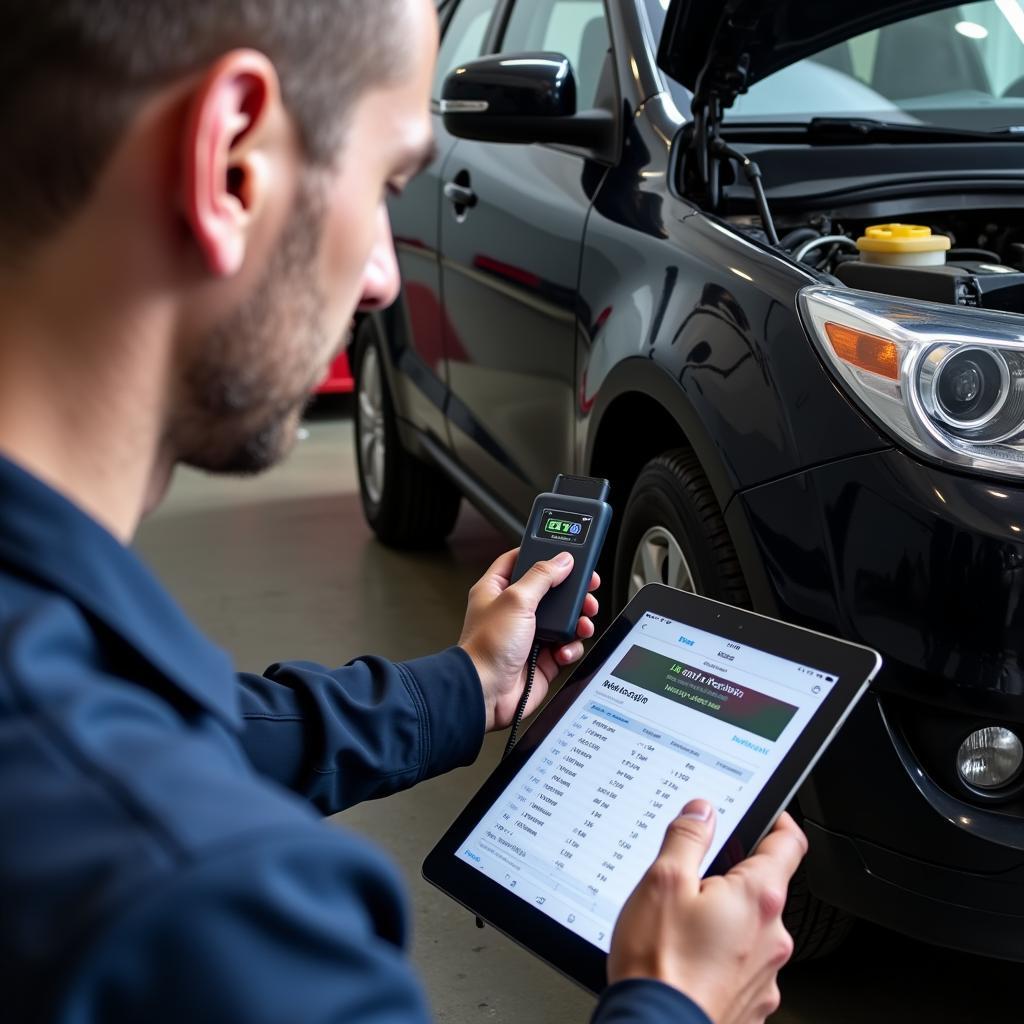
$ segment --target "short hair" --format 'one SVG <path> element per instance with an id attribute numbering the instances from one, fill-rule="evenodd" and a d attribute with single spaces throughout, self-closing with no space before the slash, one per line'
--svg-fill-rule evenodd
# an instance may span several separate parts
<path id="1" fill-rule="evenodd" d="M 223 54 L 237 48 L 253 48 L 266 54 L 279 72 L 283 98 L 310 161 L 319 165 L 336 159 L 343 141 L 347 110 L 365 89 L 395 80 L 403 69 L 406 28 L 402 18 L 407 0 L 0 0 L 0 246 L 25 245 L 54 231 L 83 204 L 142 101 L 159 88 L 206 67 Z"/>

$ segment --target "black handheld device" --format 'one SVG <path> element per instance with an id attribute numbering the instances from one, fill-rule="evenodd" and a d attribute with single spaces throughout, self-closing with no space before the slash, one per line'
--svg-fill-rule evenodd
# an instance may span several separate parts
<path id="1" fill-rule="evenodd" d="M 570 576 L 543 598 L 537 612 L 537 639 L 545 643 L 568 643 L 575 638 L 582 606 L 610 524 L 612 511 L 607 501 L 610 486 L 608 480 L 559 474 L 551 491 L 539 495 L 535 500 L 511 581 L 516 582 L 537 562 L 552 558 L 563 550 L 573 554 L 575 564 Z"/>

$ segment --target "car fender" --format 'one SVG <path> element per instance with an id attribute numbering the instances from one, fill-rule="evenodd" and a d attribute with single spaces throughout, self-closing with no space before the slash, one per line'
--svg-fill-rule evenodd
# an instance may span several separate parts
<path id="1" fill-rule="evenodd" d="M 654 361 L 640 357 L 623 360 L 609 372 L 588 412 L 581 434 L 583 438 L 582 472 L 599 476 L 610 472 L 607 453 L 598 450 L 599 438 L 603 447 L 602 427 L 618 432 L 617 425 L 610 417 L 627 402 L 643 414 L 643 421 L 657 436 L 648 435 L 634 458 L 628 459 L 627 479 L 631 482 L 646 463 L 666 451 L 686 445 L 693 451 L 710 483 L 723 514 L 730 537 L 744 568 L 744 575 L 754 608 L 765 614 L 776 613 L 778 603 L 750 524 L 741 503 L 732 501 L 735 494 L 734 484 L 705 425 L 672 376 Z M 620 518 L 628 499 L 628 493 L 612 494 Z M 632 439 L 618 435 L 611 442 L 616 446 L 628 447 Z M 666 430 L 668 423 L 676 429 Z"/>
<path id="2" fill-rule="evenodd" d="M 641 357 L 632 357 L 619 362 L 604 379 L 597 394 L 583 403 L 588 405 L 581 431 L 584 442 L 582 457 L 583 466 L 594 466 L 595 451 L 603 423 L 610 409 L 627 396 L 637 396 L 657 407 L 674 422 L 686 443 L 696 454 L 723 509 L 734 494 L 734 486 L 720 459 L 711 437 L 675 379 L 655 361 Z M 651 439 L 645 439 L 643 449 L 657 453 Z M 632 438 L 620 438 L 620 444 L 630 445 Z"/>

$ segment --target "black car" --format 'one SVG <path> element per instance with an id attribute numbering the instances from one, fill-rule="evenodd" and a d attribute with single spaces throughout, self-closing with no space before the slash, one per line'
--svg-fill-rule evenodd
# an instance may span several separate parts
<path id="1" fill-rule="evenodd" d="M 461 0 L 441 5 L 444 34 L 435 93 L 439 159 L 391 208 L 404 285 L 400 303 L 359 323 L 353 351 L 358 393 L 357 444 L 365 513 L 381 540 L 400 546 L 440 543 L 451 530 L 463 495 L 512 536 L 520 534 L 533 497 L 563 471 L 609 478 L 617 515 L 604 569 L 616 607 L 646 582 L 660 580 L 878 648 L 886 663 L 877 683 L 798 797 L 811 850 L 788 917 L 805 956 L 834 946 L 850 913 L 931 942 L 1009 959 L 1024 960 L 1024 317 L 1024 12 L 1018 0 L 953 5 L 925 0 L 724 0 Z"/>

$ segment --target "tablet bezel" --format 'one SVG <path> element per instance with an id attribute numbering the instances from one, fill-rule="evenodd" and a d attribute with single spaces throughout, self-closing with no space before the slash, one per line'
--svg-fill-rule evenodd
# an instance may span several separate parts
<path id="1" fill-rule="evenodd" d="M 881 667 L 881 657 L 870 649 L 655 583 L 642 589 L 597 641 L 566 682 L 536 717 L 509 755 L 495 769 L 423 862 L 424 878 L 497 929 L 594 994 L 606 987 L 606 953 L 457 857 L 456 851 L 588 684 L 642 617 L 650 612 L 838 677 L 836 682 L 709 868 L 708 874 L 722 874 L 745 857 L 773 825 Z"/>

